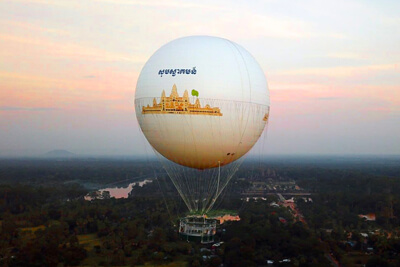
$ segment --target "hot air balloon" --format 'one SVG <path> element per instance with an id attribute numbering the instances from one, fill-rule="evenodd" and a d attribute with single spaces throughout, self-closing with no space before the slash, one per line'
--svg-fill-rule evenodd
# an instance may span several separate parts
<path id="1" fill-rule="evenodd" d="M 192 215 L 181 220 L 179 232 L 186 236 L 200 236 L 203 243 L 212 241 L 215 233 L 215 222 L 204 218 L 212 210 L 218 198 L 241 164 L 243 157 L 255 144 L 265 129 L 268 122 L 270 105 L 267 81 L 261 68 L 254 58 L 240 45 L 223 38 L 204 36 L 192 36 L 177 39 L 168 43 L 155 52 L 143 67 L 137 82 L 135 97 L 135 107 L 137 119 L 144 135 L 156 153 L 177 190 Z"/>

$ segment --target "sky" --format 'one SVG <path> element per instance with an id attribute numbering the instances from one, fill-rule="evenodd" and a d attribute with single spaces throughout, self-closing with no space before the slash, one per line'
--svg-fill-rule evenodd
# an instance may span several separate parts
<path id="1" fill-rule="evenodd" d="M 134 110 L 134 99 L 136 83 L 142 67 L 152 54 L 164 44 L 179 37 L 195 35 L 208 35 L 226 38 L 241 45 L 255 57 L 266 74 L 271 96 L 271 111 L 267 137 L 262 140 L 262 147 L 257 150 L 264 154 L 400 154 L 400 14 L 400 1 L 345 0 L 327 1 L 315 0 L 295 1 L 275 0 L 255 1 L 101 0 L 0 0 L 0 156 L 29 156 L 41 154 L 54 149 L 65 149 L 78 154 L 97 155 L 137 155 L 152 153 L 139 129 Z"/>

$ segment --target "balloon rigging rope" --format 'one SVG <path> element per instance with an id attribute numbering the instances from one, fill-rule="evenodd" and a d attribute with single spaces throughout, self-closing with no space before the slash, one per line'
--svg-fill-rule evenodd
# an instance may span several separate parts
<path id="1" fill-rule="evenodd" d="M 223 188 L 221 188 L 221 190 L 215 200 L 216 200 L 221 193 L 224 189 L 233 176 L 234 172 L 233 174 L 229 174 L 226 182 Z M 239 168 L 240 164 L 241 166 L 242 161 L 236 161 L 238 164 L 236 166 L 234 165 L 235 168 Z M 211 209 L 215 202 L 214 200 L 214 202 L 209 208 L 207 211 L 207 212 Z M 257 115 L 260 112 L 256 112 Z M 253 118 L 257 116 L 252 116 Z M 248 114 L 250 113 L 249 111 Z M 254 111 L 253 109 L 252 111 Z M 239 145 L 238 146 L 239 148 Z"/>
<path id="2" fill-rule="evenodd" d="M 182 191 L 182 185 L 179 183 L 180 179 L 177 179 L 177 174 L 178 172 L 172 168 L 168 168 L 168 161 L 164 160 L 164 157 L 160 154 L 153 148 L 153 149 L 163 165 L 165 170 L 166 170 L 168 175 L 171 179 L 171 180 L 187 206 L 189 210 L 192 210 L 191 205 L 188 198 L 187 197 Z M 154 114 L 154 118 L 155 116 L 157 123 L 158 121 L 158 128 L 161 129 L 163 124 L 162 122 L 161 124 L 158 114 Z M 163 129 L 163 131 L 160 131 L 162 135 L 166 132 L 166 129 Z M 161 137 L 165 140 L 165 136 Z"/>
<path id="3" fill-rule="evenodd" d="M 207 170 L 200 170 L 184 167 L 169 160 L 165 157 L 157 152 L 153 146 L 153 149 L 160 160 L 172 182 L 186 205 L 190 211 L 195 211 L 208 212 L 212 209 L 236 171 L 243 161 L 243 157 L 229 164 L 219 168 L 214 168 Z M 228 105 L 228 101 L 213 99 L 212 103 L 219 104 L 219 106 L 229 109 L 230 107 L 237 110 L 232 112 L 240 112 L 242 115 L 239 121 L 232 120 L 228 122 L 233 130 L 239 125 L 240 140 L 234 153 L 238 153 L 242 141 L 248 125 L 253 129 L 259 117 L 253 115 L 258 115 L 266 108 L 262 105 L 254 104 L 249 107 L 244 102 L 236 101 L 233 106 Z M 228 137 L 222 134 L 222 128 L 221 120 L 213 120 L 213 118 L 208 118 L 203 123 L 202 128 L 207 131 L 211 129 L 212 139 L 207 142 L 213 142 L 214 147 L 219 151 L 223 152 L 224 147 L 223 143 Z M 184 155 L 193 148 L 186 145 L 193 140 L 194 147 L 197 157 L 197 161 L 205 163 L 198 153 L 198 146 L 202 146 L 198 139 L 201 136 L 195 136 L 193 122 L 196 116 L 184 116 L 189 130 L 188 135 L 184 134 Z M 164 141 L 167 136 L 171 136 L 170 128 L 162 121 L 163 115 L 155 114 L 148 114 L 155 117 L 155 122 L 158 126 L 160 136 Z M 217 121 L 219 128 L 217 134 L 214 130 L 213 121 Z M 247 113 L 247 119 L 245 123 L 243 121 L 243 114 Z M 235 140 L 235 132 L 232 130 L 232 136 Z M 225 145 L 225 150 L 230 148 Z M 220 139 L 223 142 L 215 142 Z"/>
<path id="4" fill-rule="evenodd" d="M 156 180 L 162 194 L 163 199 L 167 209 L 168 215 L 169 213 L 170 220 L 172 225 L 174 225 L 174 221 L 171 214 L 169 207 L 164 194 L 163 190 L 161 190 L 161 187 L 159 182 L 158 177 L 154 169 L 154 173 L 155 179 Z"/>

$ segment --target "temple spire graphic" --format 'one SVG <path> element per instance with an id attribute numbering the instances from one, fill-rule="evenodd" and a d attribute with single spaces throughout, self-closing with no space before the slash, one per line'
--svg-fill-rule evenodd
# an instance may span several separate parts
<path id="1" fill-rule="evenodd" d="M 173 98 L 177 98 L 179 97 L 179 93 L 178 95 L 176 84 L 174 84 L 172 88 L 171 95 L 169 96 Z"/>
<path id="2" fill-rule="evenodd" d="M 223 115 L 218 107 L 212 107 L 207 104 L 202 108 L 198 97 L 193 105 L 190 101 L 189 94 L 186 89 L 182 97 L 179 96 L 176 84 L 174 84 L 172 88 L 171 93 L 169 97 L 167 97 L 164 90 L 162 91 L 161 96 L 160 102 L 158 104 L 156 98 L 153 99 L 153 105 L 151 106 L 149 105 L 142 107 L 142 114 L 183 114 L 198 115 L 219 116 Z"/>

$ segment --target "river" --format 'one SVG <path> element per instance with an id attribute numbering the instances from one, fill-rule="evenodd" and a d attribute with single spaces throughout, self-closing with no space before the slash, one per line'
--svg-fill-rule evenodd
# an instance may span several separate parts
<path id="1" fill-rule="evenodd" d="M 85 200 L 87 200 L 100 199 L 113 197 L 117 199 L 122 198 L 128 198 L 130 192 L 132 191 L 133 187 L 137 185 L 141 187 L 146 184 L 152 182 L 152 180 L 146 179 L 138 182 L 129 183 L 127 187 L 116 187 L 118 186 L 104 188 L 99 190 L 90 192 L 90 193 L 85 196 Z"/>

